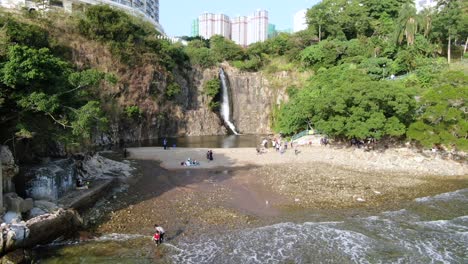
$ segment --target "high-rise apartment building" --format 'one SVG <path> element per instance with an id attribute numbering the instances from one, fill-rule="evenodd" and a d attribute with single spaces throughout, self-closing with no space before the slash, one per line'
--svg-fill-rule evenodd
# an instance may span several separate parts
<path id="1" fill-rule="evenodd" d="M 276 25 L 272 24 L 268 24 L 268 38 L 272 38 L 278 35 L 276 34 L 278 33 L 276 29 Z"/>
<path id="2" fill-rule="evenodd" d="M 253 13 L 253 15 L 249 17 L 248 26 L 248 31 L 247 44 L 249 45 L 253 43 L 265 41 L 268 37 L 268 11 L 264 10 L 258 10 Z"/>
<path id="3" fill-rule="evenodd" d="M 265 10 L 259 10 L 249 17 L 243 16 L 236 17 L 231 20 L 230 21 L 228 16 L 223 14 L 219 14 L 205 13 L 199 16 L 198 21 L 198 36 L 208 39 L 215 35 L 220 35 L 232 40 L 237 44 L 245 47 L 253 43 L 265 41 L 268 37 L 268 12 Z M 192 26 L 193 30 L 195 27 L 193 21 Z M 192 36 L 196 31 L 192 30 Z"/>
<path id="4" fill-rule="evenodd" d="M 198 17 L 199 25 L 199 36 L 208 39 L 215 35 L 220 35 L 225 37 L 229 39 L 231 35 L 231 24 L 228 15 L 220 14 L 205 13 Z"/>
<path id="5" fill-rule="evenodd" d="M 299 11 L 294 15 L 294 20 L 293 31 L 296 32 L 301 31 L 307 29 L 307 24 L 306 17 L 307 11 L 308 10 L 304 9 Z"/>
<path id="6" fill-rule="evenodd" d="M 245 47 L 248 45 L 247 39 L 248 33 L 248 17 L 244 16 L 240 16 L 233 19 L 232 18 L 231 25 L 231 40 L 232 40 L 237 44 L 242 46 Z"/>
<path id="7" fill-rule="evenodd" d="M 198 17 L 196 20 L 195 18 L 192 22 L 191 32 L 191 36 L 194 37 L 199 36 L 199 22 Z"/>
<path id="8" fill-rule="evenodd" d="M 124 10 L 132 15 L 140 17 L 148 21 L 154 25 L 158 31 L 164 34 L 164 30 L 159 23 L 159 0 L 65 0 L 45 1 L 46 6 L 43 5 L 43 1 L 27 0 L 0 0 L 0 6 L 7 8 L 26 8 L 30 10 L 42 10 L 46 11 L 52 8 L 62 8 L 68 12 L 73 12 L 76 4 L 91 5 L 97 5 L 104 4 Z"/>

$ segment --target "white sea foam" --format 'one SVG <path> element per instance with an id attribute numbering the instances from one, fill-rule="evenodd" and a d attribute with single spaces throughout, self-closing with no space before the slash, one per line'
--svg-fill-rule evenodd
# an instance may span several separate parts
<path id="1" fill-rule="evenodd" d="M 136 234 L 125 234 L 113 233 L 109 233 L 111 234 L 106 234 L 102 236 L 96 238 L 93 240 L 100 241 L 126 241 L 135 239 L 140 238 L 146 238 L 150 239 L 151 237 L 152 236 L 147 236 Z"/>
<path id="2" fill-rule="evenodd" d="M 445 193 L 434 196 L 430 196 L 418 198 L 415 199 L 416 202 L 425 203 L 429 202 L 438 201 L 457 200 L 468 201 L 468 189 L 461 189 L 463 190 L 459 190 L 452 192 Z"/>

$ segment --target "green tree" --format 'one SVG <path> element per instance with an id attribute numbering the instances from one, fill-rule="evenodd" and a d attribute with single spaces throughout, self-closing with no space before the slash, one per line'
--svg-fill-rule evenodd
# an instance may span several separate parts
<path id="1" fill-rule="evenodd" d="M 104 115 L 100 107 L 100 103 L 97 101 L 90 101 L 78 109 L 73 110 L 73 114 L 71 124 L 72 131 L 73 135 L 85 138 L 90 138 L 93 133 L 94 128 L 99 131 L 105 130 L 108 122 L 107 118 Z"/>
<path id="2" fill-rule="evenodd" d="M 462 29 L 460 26 L 464 24 L 463 21 L 467 19 L 467 15 L 462 13 L 461 5 L 459 0 L 440 0 L 438 2 L 437 9 L 439 10 L 435 17 L 433 22 L 434 28 L 434 35 L 442 41 L 446 41 L 447 45 L 447 60 L 450 65 L 451 61 L 451 52 L 452 40 L 459 37 L 460 30 L 465 31 L 468 29 Z"/>
<path id="3" fill-rule="evenodd" d="M 309 86 L 299 91 L 279 112 L 278 122 L 275 128 L 288 133 L 297 131 L 306 127 L 309 122 L 314 128 L 321 132 L 333 137 L 363 139 L 368 137 L 379 138 L 386 136 L 398 137 L 404 135 L 407 127 L 413 120 L 413 116 L 416 103 L 410 90 L 406 89 L 398 83 L 387 81 L 373 81 L 370 77 L 349 65 L 343 65 L 326 70 L 322 70 L 312 79 Z"/>
<path id="4" fill-rule="evenodd" d="M 232 41 L 225 38 L 219 35 L 216 35 L 210 38 L 210 47 L 212 55 L 216 61 L 220 62 L 225 61 L 241 60 L 244 57 L 244 53 L 243 49 Z"/>
<path id="5" fill-rule="evenodd" d="M 433 87 L 424 93 L 419 102 L 420 108 L 418 119 L 409 128 L 407 135 L 409 138 L 419 141 L 423 146 L 430 147 L 435 144 L 442 144 L 449 148 L 456 146 L 463 150 L 468 150 L 468 115 L 466 111 L 467 106 L 466 101 L 468 97 L 468 77 L 461 71 L 450 71 L 442 74 L 432 83 Z"/>
<path id="6" fill-rule="evenodd" d="M 316 45 L 309 46 L 301 52 L 301 60 L 303 64 L 308 67 L 312 66 L 317 69 L 321 67 L 330 67 L 336 65 L 340 57 L 345 54 L 346 46 L 344 42 L 336 40 L 327 40 L 322 41 Z"/>
<path id="7" fill-rule="evenodd" d="M 397 21 L 396 38 L 398 43 L 401 44 L 403 41 L 405 39 L 408 46 L 414 44 L 415 36 L 418 30 L 418 18 L 416 13 L 416 9 L 413 3 L 405 3 L 401 8 Z"/>
<path id="8" fill-rule="evenodd" d="M 221 82 L 217 77 L 206 82 L 203 87 L 203 92 L 209 99 L 208 105 L 211 110 L 216 112 L 219 108 L 220 104 L 219 99 L 220 101 L 220 92 Z"/>
<path id="9" fill-rule="evenodd" d="M 35 49 L 25 46 L 17 45 L 9 46 L 7 60 L 4 64 L 0 73 L 0 80 L 7 86 L 11 88 L 18 88 L 31 89 L 31 87 L 39 88 L 48 90 L 57 87 L 63 87 L 63 83 L 67 83 L 64 79 L 70 70 L 68 63 L 67 63 L 52 55 L 48 48 Z"/>
<path id="10" fill-rule="evenodd" d="M 49 39 L 48 32 L 38 26 L 19 22 L 11 18 L 8 17 L 4 19 L 0 19 L 0 27 L 3 27 L 5 29 L 6 37 L 5 41 L 8 43 L 23 45 L 32 47 L 37 48 L 44 48 L 49 46 Z"/>
<path id="11" fill-rule="evenodd" d="M 132 106 L 127 106 L 124 110 L 125 113 L 127 117 L 131 119 L 138 120 L 142 117 L 143 113 L 143 112 L 138 106 L 134 105 Z"/>
<path id="12" fill-rule="evenodd" d="M 307 22 L 309 26 L 310 27 L 314 28 L 318 33 L 318 39 L 319 43 L 322 39 L 323 37 L 324 27 L 330 22 L 326 19 L 330 17 L 330 13 L 327 6 L 326 2 L 322 2 L 314 6 L 307 11 Z"/>
<path id="13" fill-rule="evenodd" d="M 174 82 L 173 82 L 168 85 L 165 93 L 167 98 L 169 99 L 173 99 L 173 98 L 181 93 L 181 89 L 180 85 Z"/>

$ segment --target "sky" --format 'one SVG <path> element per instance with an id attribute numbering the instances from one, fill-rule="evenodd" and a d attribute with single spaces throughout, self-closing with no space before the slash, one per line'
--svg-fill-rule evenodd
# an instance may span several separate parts
<path id="1" fill-rule="evenodd" d="M 193 0 L 160 0 L 160 23 L 163 27 L 167 35 L 172 36 L 189 36 L 191 32 L 191 25 L 192 21 L 204 12 L 217 13 L 222 13 L 227 15 L 231 18 L 238 16 L 248 16 L 258 9 L 266 9 L 269 13 L 269 23 L 276 25 L 276 28 L 281 30 L 293 27 L 293 18 L 294 14 L 302 9 L 306 9 L 311 7 L 320 0 L 288 0 L 284 1 L 280 0 Z"/>

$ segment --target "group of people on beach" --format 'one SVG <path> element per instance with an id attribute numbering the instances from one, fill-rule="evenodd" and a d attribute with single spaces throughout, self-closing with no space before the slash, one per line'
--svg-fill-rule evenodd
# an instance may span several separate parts
<path id="1" fill-rule="evenodd" d="M 157 224 L 154 225 L 155 231 L 155 232 L 152 239 L 156 245 L 162 244 L 164 241 L 165 230 L 160 226 Z"/>
<path id="2" fill-rule="evenodd" d="M 275 138 L 271 139 L 271 144 L 273 148 L 274 149 L 281 154 L 285 153 L 287 149 L 289 144 L 287 140 L 283 140 L 280 138 Z M 268 148 L 268 144 L 269 140 L 266 138 L 262 139 L 261 148 L 257 148 L 257 153 L 260 154 L 265 153 L 267 148 Z M 293 147 L 293 143 L 291 140 L 290 144 L 291 148 Z"/>
<path id="3" fill-rule="evenodd" d="M 206 157 L 208 161 L 213 161 L 213 151 L 212 150 L 208 150 L 206 154 Z"/>
<path id="4" fill-rule="evenodd" d="M 181 162 L 181 166 L 196 166 L 200 165 L 200 162 L 196 160 L 189 158 L 187 158 L 187 160 Z"/>

